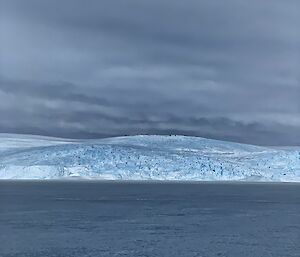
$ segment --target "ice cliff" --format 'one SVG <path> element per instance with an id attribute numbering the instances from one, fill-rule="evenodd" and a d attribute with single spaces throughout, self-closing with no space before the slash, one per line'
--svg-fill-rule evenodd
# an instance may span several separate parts
<path id="1" fill-rule="evenodd" d="M 57 179 L 73 177 L 100 179 L 123 180 L 189 180 L 198 181 L 202 180 L 213 181 L 225 180 L 230 181 L 244 180 L 249 181 L 300 181 L 300 148 L 276 149 L 194 137 L 178 136 L 133 136 L 94 140 L 67 140 L 56 138 L 7 134 L 0 134 L 0 179 Z"/>

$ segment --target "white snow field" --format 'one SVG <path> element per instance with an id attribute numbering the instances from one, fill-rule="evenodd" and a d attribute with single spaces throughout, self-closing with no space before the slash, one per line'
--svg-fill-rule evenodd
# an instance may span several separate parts
<path id="1" fill-rule="evenodd" d="M 199 181 L 253 181 L 300 182 L 300 148 L 290 148 L 278 149 L 248 145 L 195 137 L 179 136 L 132 136 L 93 140 L 68 140 L 48 137 L 8 134 L 0 134 L 0 179 L 58 179 L 74 177 L 90 179 L 127 180 L 166 180 Z"/>

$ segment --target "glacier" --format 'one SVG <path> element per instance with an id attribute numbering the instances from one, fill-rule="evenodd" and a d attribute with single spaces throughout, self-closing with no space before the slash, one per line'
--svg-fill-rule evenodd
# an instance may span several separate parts
<path id="1" fill-rule="evenodd" d="M 61 179 L 74 178 L 112 180 L 164 180 L 187 181 L 250 181 L 273 182 L 300 182 L 300 147 L 290 148 L 279 148 L 265 147 L 187 136 L 170 136 L 148 135 L 129 136 L 90 140 L 76 140 L 55 138 L 39 136 L 8 134 L 0 133 L 0 179 Z"/>

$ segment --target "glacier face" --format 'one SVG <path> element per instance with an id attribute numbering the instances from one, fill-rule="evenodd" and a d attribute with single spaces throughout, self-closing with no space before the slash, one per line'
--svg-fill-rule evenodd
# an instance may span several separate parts
<path id="1" fill-rule="evenodd" d="M 243 180 L 250 181 L 300 181 L 300 148 L 286 149 L 275 149 L 194 137 L 178 136 L 140 136 L 120 137 L 96 140 L 67 140 L 56 138 L 7 134 L 0 134 L 0 179 L 56 179 L 73 177 L 120 180 L 192 180 L 199 181 L 203 180 L 210 181 L 226 180 L 231 181 Z"/>

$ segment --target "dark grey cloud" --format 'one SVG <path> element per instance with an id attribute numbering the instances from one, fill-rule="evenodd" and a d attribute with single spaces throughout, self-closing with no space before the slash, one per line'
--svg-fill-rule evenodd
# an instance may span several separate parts
<path id="1" fill-rule="evenodd" d="M 38 0 L 0 0 L 0 131 L 84 138 L 92 138 L 130 134 L 182 134 L 209 137 L 258 144 L 300 145 L 300 3 L 296 0 L 249 1 L 231 0 L 226 1 L 196 0 L 179 1 L 175 0 L 153 1 L 130 0 L 122 1 L 103 0 L 99 1 L 61 0 L 42 1 Z"/>

